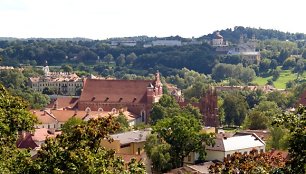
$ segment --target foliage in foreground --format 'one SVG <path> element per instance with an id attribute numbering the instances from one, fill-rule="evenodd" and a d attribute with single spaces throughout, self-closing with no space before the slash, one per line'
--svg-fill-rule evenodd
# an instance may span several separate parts
<path id="1" fill-rule="evenodd" d="M 306 107 L 300 106 L 295 113 L 287 112 L 283 114 L 279 117 L 275 119 L 275 121 L 271 124 L 279 126 L 281 125 L 285 127 L 289 130 L 289 137 L 288 146 L 289 146 L 288 150 L 291 158 L 290 159 L 287 164 L 289 169 L 290 173 L 306 173 Z"/>
<path id="2" fill-rule="evenodd" d="M 100 173 L 115 174 L 119 173 L 128 174 L 144 174 L 145 170 L 144 165 L 140 162 L 133 160 L 125 167 L 124 162 L 120 157 L 116 157 L 113 150 L 107 150 L 101 146 L 101 141 L 106 138 L 107 140 L 112 141 L 109 134 L 114 133 L 119 127 L 119 123 L 115 122 L 112 117 L 89 120 L 88 122 L 69 127 L 68 131 L 55 138 L 48 138 L 38 153 L 35 159 L 30 158 L 30 154 L 27 150 L 17 149 L 15 145 L 19 131 L 31 131 L 38 120 L 27 109 L 27 104 L 22 100 L 9 94 L 4 87 L 0 84 L 0 169 L 0 173 L 24 174 L 31 173 L 49 174 L 50 173 L 63 174 L 84 173 L 91 174 Z"/>
<path id="3" fill-rule="evenodd" d="M 278 155 L 272 157 L 270 153 L 258 153 L 258 151 L 254 149 L 249 153 L 251 154 L 242 154 L 238 152 L 236 152 L 229 157 L 225 158 L 223 163 L 220 162 L 212 165 L 209 167 L 210 173 L 220 173 L 224 174 L 233 173 L 237 173 L 258 174 L 266 174 L 271 173 L 275 174 L 277 173 L 279 174 L 284 173 L 286 160 L 287 159 L 283 158 L 281 154 L 276 154 Z"/>
<path id="4" fill-rule="evenodd" d="M 154 170 L 160 172 L 165 172 L 171 169 L 176 168 L 183 166 L 184 158 L 188 156 L 191 152 L 197 152 L 201 155 L 199 160 L 204 160 L 205 152 L 205 145 L 210 145 L 214 143 L 213 136 L 212 134 L 201 133 L 202 125 L 200 121 L 201 113 L 200 115 L 199 110 L 190 105 L 189 105 L 184 108 L 180 108 L 174 99 L 170 96 L 165 95 L 160 99 L 159 103 L 154 104 L 152 111 L 151 118 L 152 124 L 154 124 L 153 129 L 154 134 L 148 137 L 145 146 L 145 150 L 148 156 L 152 161 Z"/>
<path id="5" fill-rule="evenodd" d="M 87 123 L 78 125 L 74 127 L 69 132 L 65 132 L 56 138 L 54 139 L 48 139 L 42 147 L 41 151 L 39 151 L 33 167 L 33 172 L 36 173 L 91 173 L 134 173 L 141 174 L 145 173 L 144 165 L 140 162 L 133 160 L 130 162 L 128 171 L 125 169 L 124 162 L 121 158 L 115 156 L 115 152 L 112 150 L 107 150 L 101 146 L 101 141 L 106 138 L 108 141 L 112 141 L 109 134 L 114 132 L 119 128 L 119 124 L 111 117 L 106 118 L 90 119 Z"/>
<path id="6" fill-rule="evenodd" d="M 37 120 L 31 113 L 26 110 L 28 106 L 21 98 L 10 95 L 8 91 L 0 84 L 0 172 L 5 173 L 26 173 L 28 170 L 28 166 L 32 164 L 30 154 L 26 151 L 18 149 L 15 144 L 17 140 L 18 136 L 18 132 L 23 130 L 28 131 L 32 130 Z"/>

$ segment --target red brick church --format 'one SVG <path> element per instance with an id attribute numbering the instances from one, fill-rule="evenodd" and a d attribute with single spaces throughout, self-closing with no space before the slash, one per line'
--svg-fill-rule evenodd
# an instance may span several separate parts
<path id="1" fill-rule="evenodd" d="M 154 80 L 115 80 L 93 79 L 88 79 L 84 80 L 84 85 L 83 90 L 78 102 L 78 110 L 99 111 L 115 111 L 124 108 L 131 112 L 141 116 L 141 120 L 146 123 L 147 117 L 149 113 L 152 108 L 152 103 L 158 102 L 163 93 L 162 86 L 159 73 L 157 72 Z"/>
<path id="2" fill-rule="evenodd" d="M 203 121 L 205 125 L 205 126 L 212 127 L 219 127 L 220 125 L 219 117 L 218 114 L 218 110 L 217 101 L 218 101 L 217 97 L 217 93 L 215 88 L 211 88 L 204 94 L 206 95 L 202 96 L 199 102 L 189 102 L 183 101 L 185 102 L 179 102 L 180 107 L 184 107 L 190 104 L 195 107 L 199 108 L 200 112 L 201 113 L 203 117 Z"/>

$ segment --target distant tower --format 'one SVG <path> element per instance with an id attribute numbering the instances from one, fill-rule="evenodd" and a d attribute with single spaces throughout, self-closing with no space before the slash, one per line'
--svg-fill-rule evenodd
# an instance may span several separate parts
<path id="1" fill-rule="evenodd" d="M 49 62 L 45 61 L 45 65 L 42 69 L 44 73 L 45 76 L 49 76 L 50 72 L 49 68 L 48 63 Z"/>
<path id="2" fill-rule="evenodd" d="M 239 43 L 242 44 L 244 43 L 244 37 L 242 33 L 240 36 Z"/>
<path id="3" fill-rule="evenodd" d="M 219 46 L 223 46 L 224 45 L 223 36 L 221 35 L 219 31 L 217 31 L 213 39 L 212 40 L 212 46 L 218 47 Z"/>
<path id="4" fill-rule="evenodd" d="M 252 37 L 252 41 L 256 41 L 255 34 L 253 34 Z"/>
<path id="5" fill-rule="evenodd" d="M 254 51 L 255 52 L 257 44 L 255 36 L 255 34 L 253 34 L 252 37 L 250 44 L 250 46 L 253 52 Z"/>

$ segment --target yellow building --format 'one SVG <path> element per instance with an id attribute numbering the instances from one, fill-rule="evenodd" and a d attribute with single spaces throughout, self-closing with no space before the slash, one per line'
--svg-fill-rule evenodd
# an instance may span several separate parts
<path id="1" fill-rule="evenodd" d="M 33 90 L 37 91 L 42 92 L 47 89 L 55 92 L 62 95 L 76 95 L 77 91 L 82 89 L 83 87 L 83 80 L 78 76 L 74 73 L 62 72 L 50 72 L 48 66 L 44 66 L 46 67 L 43 67 L 44 75 L 43 77 L 31 77 L 29 80 L 29 85 Z"/>
<path id="2" fill-rule="evenodd" d="M 150 133 L 150 130 L 139 130 L 135 131 L 132 131 L 116 134 L 110 136 L 115 140 L 112 142 L 111 143 L 106 140 L 102 142 L 102 146 L 103 146 L 108 149 L 112 149 L 116 151 L 115 152 L 119 154 L 136 155 L 141 155 L 144 151 L 144 146 L 146 139 L 147 135 L 151 134 Z"/>
<path id="3" fill-rule="evenodd" d="M 147 157 L 145 152 L 144 151 L 144 146 L 146 139 L 146 137 L 150 134 L 151 130 L 138 130 L 136 131 L 132 131 L 111 135 L 111 137 L 115 140 L 111 143 L 106 140 L 102 141 L 102 146 L 106 148 L 107 149 L 112 149 L 115 151 L 115 155 L 122 157 L 125 163 L 126 168 L 128 164 L 130 162 L 132 158 L 136 159 L 138 161 L 140 160 L 145 164 L 146 170 L 149 174 L 151 170 L 151 162 Z"/>

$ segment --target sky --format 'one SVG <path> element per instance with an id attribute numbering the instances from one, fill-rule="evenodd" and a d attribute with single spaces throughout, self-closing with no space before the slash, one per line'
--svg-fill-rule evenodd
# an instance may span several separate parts
<path id="1" fill-rule="evenodd" d="M 305 14 L 306 1 L 302 0 L 0 0 L 0 37 L 8 37 L 27 38 L 36 37 L 49 38 L 64 38 L 81 37 L 93 39 L 105 39 L 115 37 L 119 37 L 138 36 L 142 35 L 162 37 L 179 35 L 188 38 L 201 36 L 219 30 L 239 26 L 269 29 L 275 29 L 286 32 L 297 32 L 306 33 L 306 12 Z"/>

